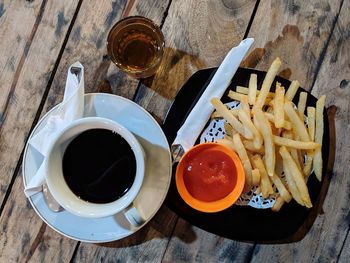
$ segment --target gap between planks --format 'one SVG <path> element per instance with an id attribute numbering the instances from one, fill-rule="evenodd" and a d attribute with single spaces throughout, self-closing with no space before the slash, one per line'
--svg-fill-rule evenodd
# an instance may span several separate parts
<path id="1" fill-rule="evenodd" d="M 343 6 L 344 0 L 342 0 L 340 4 L 338 12 L 335 17 L 332 23 L 332 27 L 329 35 L 324 46 L 321 51 L 319 60 L 318 61 L 316 66 L 314 78 L 309 91 L 311 94 L 311 90 L 312 91 L 317 78 L 319 73 L 319 71 L 323 62 L 329 45 L 331 38 L 333 35 L 335 27 L 338 21 L 339 16 Z"/>
<path id="2" fill-rule="evenodd" d="M 255 15 L 258 9 L 259 3 L 260 5 L 260 0 L 256 0 L 255 6 L 254 7 L 249 21 L 244 35 L 242 39 L 243 40 L 248 36 L 251 26 L 255 17 Z M 171 234 L 164 251 L 161 261 L 162 262 L 169 246 L 171 239 L 172 236 L 174 232 L 179 219 L 179 217 L 177 217 L 176 221 L 173 228 L 171 232 Z M 248 255 L 247 262 L 249 261 L 250 262 L 253 256 L 256 245 L 256 242 L 254 242 L 254 244 L 252 248 L 251 247 L 250 252 Z M 169 4 L 164 14 L 166 15 L 162 18 L 161 29 L 165 21 L 166 16 L 170 7 L 172 0 L 170 0 Z M 136 98 L 138 92 L 141 85 L 141 81 L 140 81 L 137 87 L 133 100 Z"/>
<path id="3" fill-rule="evenodd" d="M 173 0 L 169 0 L 169 2 L 164 12 L 160 25 L 160 29 L 162 29 L 169 11 L 172 1 Z M 139 81 L 137 86 L 133 97 L 132 100 L 135 101 L 140 90 L 142 84 L 142 80 Z M 131 7 L 130 8 L 131 10 Z"/>
<path id="4" fill-rule="evenodd" d="M 160 25 L 160 29 L 162 29 L 169 11 L 172 1 L 173 0 L 169 0 L 169 2 L 164 12 Z M 124 11 L 122 16 L 123 18 L 129 15 L 130 9 L 131 11 L 133 4 L 134 6 L 135 1 L 131 1 L 126 7 Z M 71 258 L 69 262 L 71 263 L 75 260 L 79 247 L 81 243 L 82 242 L 78 241 Z M 142 80 L 140 80 L 137 86 L 133 97 L 132 99 L 134 102 L 136 98 L 142 84 Z M 71 24 L 68 30 L 64 45 L 65 46 L 72 28 L 76 17 L 74 16 Z M 176 225 L 178 221 L 178 216 L 176 220 L 170 236 L 171 237 L 172 235 L 175 230 Z M 169 238 L 165 249 L 162 258 L 162 260 L 168 247 L 170 242 L 170 238 Z M 57 61 L 57 66 L 55 65 L 54 71 L 56 71 L 62 54 L 60 53 L 60 54 L 58 62 Z M 47 89 L 47 94 L 45 93 L 46 97 L 45 98 L 42 102 L 42 106 L 43 107 L 47 96 L 49 91 L 49 89 Z M 81 3 L 84 0 L 80 0 L 79 5 L 77 9 L 79 11 Z M 52 83 L 52 81 L 55 74 L 52 75 L 52 80 L 50 79 Z M 40 113 L 37 115 L 38 119 L 40 117 Z M 61 51 L 63 54 L 64 49 L 64 47 Z M 40 111 L 41 113 L 42 108 L 41 109 Z M 35 126 L 34 124 L 32 128 Z"/>
<path id="5" fill-rule="evenodd" d="M 8 109 L 17 85 L 18 79 L 21 73 L 24 64 L 28 53 L 35 35 L 37 31 L 39 25 L 41 21 L 46 8 L 47 0 L 43 0 L 39 9 L 39 12 L 37 16 L 31 32 L 25 44 L 20 60 L 15 72 L 13 81 L 12 82 L 9 94 L 8 93 L 7 99 L 4 106 L 3 114 L 1 120 L 0 132 L 1 132 L 3 125 L 4 121 L 5 122 Z"/>
<path id="6" fill-rule="evenodd" d="M 81 5 L 83 0 L 79 0 L 77 7 L 70 24 L 64 40 L 61 48 L 53 68 L 50 78 L 43 94 L 43 96 L 38 108 L 36 115 L 34 119 L 26 140 L 26 144 L 28 140 L 29 136 L 37 123 L 40 117 L 42 111 L 50 89 L 52 83 L 59 64 L 61 58 L 68 40 L 70 33 L 72 29 L 77 16 Z M 15 78 L 19 76 L 21 70 L 24 63 L 25 57 L 24 53 L 28 53 L 29 51 L 31 42 L 34 37 L 39 24 L 44 13 L 47 0 L 45 0 L 40 8 L 40 12 L 34 25 L 33 30 L 28 41 L 27 41 L 23 55 L 22 55 L 20 63 L 16 71 Z M 22 160 L 24 152 L 25 145 L 18 161 L 5 195 L 2 203 L 0 209 L 0 217 L 2 214 L 3 210 L 11 192 L 14 183 L 20 168 L 22 164 Z M 10 91 L 13 92 L 12 89 L 15 89 L 16 83 L 13 83 Z M 22 61 L 23 56 L 24 60 Z"/>
<path id="7" fill-rule="evenodd" d="M 47 4 L 47 0 L 44 0 L 41 4 L 39 11 L 31 32 L 29 37 L 25 44 L 23 52 L 21 56 L 20 61 L 16 69 L 13 81 L 11 85 L 11 88 L 4 107 L 3 116 L 1 120 L 2 125 L 0 127 L 0 133 L 3 126 L 3 124 L 6 118 L 7 112 L 8 107 L 14 93 L 17 83 L 18 79 L 20 75 L 29 50 L 31 46 L 32 41 L 37 31 L 39 25 L 41 21 Z M 16 166 L 10 182 L 6 192 L 4 198 L 0 207 L 0 217 L 1 215 L 11 191 L 17 174 L 21 165 L 21 161 L 23 157 L 24 148 L 19 159 Z"/>
<path id="8" fill-rule="evenodd" d="M 320 54 L 320 57 L 317 64 L 315 71 L 315 75 L 309 91 L 311 93 L 318 76 L 319 72 L 320 69 L 325 57 L 331 38 L 334 32 L 335 27 L 338 21 L 339 16 L 343 6 L 344 0 L 342 0 L 338 11 L 333 21 L 331 30 L 324 47 L 323 48 Z M 252 258 L 253 258 L 256 247 L 259 243 L 255 242 L 251 250 L 251 253 L 248 255 L 247 262 L 252 262 Z M 346 240 L 346 238 L 345 238 L 342 245 L 337 261 L 338 263 L 343 248 L 345 244 Z M 252 19 L 249 23 L 249 29 L 244 36 L 248 36 L 251 24 L 252 24 L 253 20 Z M 258 8 L 254 8 L 254 17 Z M 350 228 L 349 228 L 346 236 L 348 236 L 350 232 Z M 260 0 L 257 1 L 260 2 Z"/>

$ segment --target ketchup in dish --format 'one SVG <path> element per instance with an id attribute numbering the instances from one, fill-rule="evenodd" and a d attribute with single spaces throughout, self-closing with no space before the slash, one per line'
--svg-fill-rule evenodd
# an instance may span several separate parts
<path id="1" fill-rule="evenodd" d="M 184 173 L 183 177 L 185 186 L 190 194 L 195 198 L 202 201 L 211 202 L 219 200 L 225 197 L 232 192 L 237 180 L 237 175 L 236 166 L 230 156 L 223 152 L 218 150 L 209 148 L 201 151 L 197 151 L 194 155 L 191 154 L 184 165 Z"/>

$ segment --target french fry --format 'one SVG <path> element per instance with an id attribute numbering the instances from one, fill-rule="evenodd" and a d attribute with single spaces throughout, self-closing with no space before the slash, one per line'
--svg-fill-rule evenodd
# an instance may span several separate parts
<path id="1" fill-rule="evenodd" d="M 243 94 L 230 90 L 227 96 L 232 99 L 238 101 L 242 101 L 242 99 L 248 99 L 248 96 L 244 94 Z M 271 98 L 268 97 L 264 102 L 264 106 L 265 104 L 267 105 L 271 102 Z"/>
<path id="2" fill-rule="evenodd" d="M 254 106 L 254 109 L 261 109 L 265 103 L 266 98 L 269 91 L 271 87 L 271 85 L 281 65 L 281 60 L 278 58 L 276 58 L 271 65 L 267 72 L 258 96 L 256 102 Z"/>
<path id="3" fill-rule="evenodd" d="M 285 146 L 281 146 L 279 152 L 284 162 L 286 162 L 286 165 L 293 178 L 297 188 L 300 194 L 301 199 L 305 205 L 306 207 L 311 208 L 312 206 L 307 186 L 306 185 L 305 180 L 301 172 L 298 168 L 297 165 L 290 154 Z"/>
<path id="4" fill-rule="evenodd" d="M 308 125 L 308 130 L 311 141 L 314 141 L 315 135 L 315 108 L 313 107 L 307 107 Z"/>
<path id="5" fill-rule="evenodd" d="M 298 141 L 286 138 L 285 137 L 273 136 L 274 143 L 277 145 L 291 147 L 289 148 L 300 149 L 308 150 L 310 149 L 312 150 L 320 147 L 320 144 L 314 142 L 310 142 Z"/>
<path id="6" fill-rule="evenodd" d="M 274 113 L 275 127 L 278 128 L 283 128 L 284 120 L 284 108 L 283 110 L 284 104 L 284 97 L 285 91 L 283 87 L 277 81 L 276 87 L 276 91 L 274 101 L 274 105 L 273 110 L 274 108 Z"/>
<path id="7" fill-rule="evenodd" d="M 314 155 L 313 166 L 316 176 L 319 181 L 321 181 L 322 177 L 322 168 L 323 164 L 322 157 L 322 147 L 323 135 L 324 127 L 323 114 L 325 103 L 325 97 L 323 94 L 318 100 L 316 104 L 316 123 L 315 138 L 315 142 L 320 144 L 321 146 L 320 148 L 316 149 Z"/>
<path id="8" fill-rule="evenodd" d="M 232 115 L 225 105 L 217 98 L 212 98 L 211 101 L 212 104 L 218 113 L 239 133 L 244 137 L 248 139 L 252 139 L 254 137 L 253 136 L 252 132 L 248 129 L 247 129 L 238 121 L 236 117 Z"/>
<path id="9" fill-rule="evenodd" d="M 257 169 L 253 169 L 252 172 L 252 185 L 254 186 L 258 186 L 260 184 L 260 180 L 261 176 L 259 170 Z"/>
<path id="10" fill-rule="evenodd" d="M 306 107 L 307 99 L 307 92 L 300 92 L 296 108 L 292 102 L 300 86 L 297 80 L 291 82 L 289 88 L 285 89 L 277 81 L 275 92 L 269 91 L 281 65 L 281 60 L 277 57 L 271 65 L 259 91 L 257 84 L 257 74 L 251 74 L 248 87 L 236 86 L 236 91 L 229 91 L 228 97 L 240 103 L 240 107 L 236 109 L 228 109 L 218 98 L 214 98 L 210 101 L 216 110 L 210 118 L 224 118 L 225 139 L 219 139 L 215 142 L 225 145 L 236 152 L 242 161 L 246 176 L 245 192 L 250 190 L 254 185 L 256 194 L 262 193 L 263 198 L 267 198 L 272 194 L 277 194 L 272 211 L 280 211 L 281 207 L 293 198 L 299 204 L 311 208 L 312 204 L 306 183 L 313 168 L 319 181 L 322 177 L 322 145 L 324 124 L 323 119 L 323 113 L 325 101 L 324 95 L 317 102 L 316 107 Z M 304 124 L 305 112 L 307 116 L 307 125 Z M 304 164 L 304 156 L 306 156 L 306 160 Z M 281 177 L 284 171 L 285 177 Z"/>
<path id="11" fill-rule="evenodd" d="M 211 116 L 212 119 L 217 118 L 223 118 L 223 116 L 218 113 L 220 112 L 214 111 Z M 238 116 L 238 109 L 230 109 L 229 112 L 236 117 Z"/>
<path id="12" fill-rule="evenodd" d="M 285 202 L 284 199 L 280 196 L 278 196 L 272 208 L 270 209 L 274 212 L 276 212 L 280 211 L 280 210 Z"/>
<path id="13" fill-rule="evenodd" d="M 270 122 L 268 122 L 271 128 L 272 134 L 278 136 L 280 135 L 281 129 L 280 128 L 276 128 L 274 124 Z"/>
<path id="14" fill-rule="evenodd" d="M 301 92 L 299 96 L 298 107 L 297 105 L 298 113 L 300 118 L 304 123 L 304 114 L 306 106 L 307 97 L 307 93 L 305 92 Z"/>
<path id="15" fill-rule="evenodd" d="M 294 109 L 291 102 L 286 102 L 284 105 L 284 110 L 286 114 L 291 122 L 293 126 L 293 130 L 295 127 L 295 131 L 302 141 L 309 142 L 310 140 L 309 135 L 306 128 L 304 124 L 299 117 L 299 116 Z"/>
<path id="16" fill-rule="evenodd" d="M 303 169 L 304 177 L 305 175 L 306 180 L 306 182 L 310 174 L 313 162 L 313 157 L 308 155 L 307 158 L 306 163 Z"/>
<path id="17" fill-rule="evenodd" d="M 239 101 L 241 101 L 244 97 L 247 101 L 248 100 L 248 96 L 234 91 L 230 90 L 228 94 L 228 97 L 234 100 Z"/>
<path id="18" fill-rule="evenodd" d="M 285 95 L 285 98 L 289 100 L 290 101 L 292 101 L 300 85 L 299 81 L 295 80 L 293 81 L 292 81 Z"/>
<path id="19" fill-rule="evenodd" d="M 264 112 L 265 115 L 268 120 L 269 121 L 273 123 L 274 123 L 274 124 L 276 127 L 275 123 L 275 119 L 273 114 L 272 113 Z M 284 120 L 282 128 L 286 130 L 290 130 L 292 129 L 292 125 L 289 121 L 285 120 Z"/>
<path id="20" fill-rule="evenodd" d="M 262 143 L 262 137 L 260 133 L 256 128 L 252 122 L 250 118 L 243 109 L 240 109 L 238 115 L 239 115 L 239 119 L 243 124 L 246 128 L 247 128 L 253 133 L 254 139 L 253 138 L 255 148 L 258 149 L 261 147 Z"/>
<path id="21" fill-rule="evenodd" d="M 237 86 L 236 87 L 236 92 L 246 95 L 249 95 L 249 87 Z M 275 93 L 273 92 L 269 92 L 267 96 L 267 98 L 273 99 L 275 95 Z M 260 90 L 257 90 L 256 92 L 256 96 L 260 94 Z M 248 102 L 250 105 L 249 101 L 248 99 Z"/>
<path id="22" fill-rule="evenodd" d="M 225 122 L 224 123 L 224 127 L 226 135 L 232 137 L 233 135 L 233 134 L 237 133 L 229 123 Z"/>
<path id="23" fill-rule="evenodd" d="M 284 200 L 284 201 L 288 203 L 292 198 L 292 197 L 279 177 L 275 174 L 271 177 L 270 177 L 272 181 L 275 185 L 279 193 Z"/>
<path id="24" fill-rule="evenodd" d="M 246 98 L 242 98 L 241 102 L 240 103 L 240 108 L 246 113 L 250 120 L 251 116 L 250 107 L 248 103 L 248 100 Z"/>
<path id="25" fill-rule="evenodd" d="M 269 177 L 267 174 L 264 163 L 263 162 L 259 155 L 254 155 L 252 158 L 252 162 L 254 169 L 258 169 L 260 174 L 260 186 L 263 198 L 267 198 L 269 195 L 274 193 Z"/>
<path id="26" fill-rule="evenodd" d="M 259 195 L 261 192 L 261 188 L 262 187 L 258 186 L 255 191 L 255 194 Z M 260 173 L 259 172 L 259 174 L 260 174 Z"/>
<path id="27" fill-rule="evenodd" d="M 257 108 L 254 113 L 258 123 L 260 132 L 262 135 L 264 140 L 265 154 L 265 163 L 267 172 L 269 176 L 273 176 L 275 167 L 275 146 L 273 140 L 271 127 L 264 114 L 261 109 Z"/>
<path id="28" fill-rule="evenodd" d="M 226 146 L 234 151 L 236 151 L 235 146 L 232 140 L 230 140 L 225 138 L 223 139 L 217 139 L 216 142 L 218 143 Z"/>
<path id="29" fill-rule="evenodd" d="M 246 149 L 252 152 L 262 154 L 260 155 L 264 155 L 265 151 L 263 146 L 259 147 L 261 148 L 256 148 L 253 141 L 249 140 L 243 140 L 243 144 Z"/>
<path id="30" fill-rule="evenodd" d="M 300 194 L 295 182 L 287 164 L 286 161 L 283 160 L 283 168 L 285 176 L 287 182 L 288 188 L 294 200 L 299 204 L 303 206 L 304 206 L 304 202 L 302 200 L 300 196 Z"/>
<path id="31" fill-rule="evenodd" d="M 246 178 L 244 190 L 245 192 L 250 190 L 252 186 L 252 167 L 246 151 L 239 135 L 240 134 L 234 134 L 233 137 L 234 148 L 241 160 L 244 168 Z"/>
<path id="32" fill-rule="evenodd" d="M 297 152 L 298 161 L 301 167 L 300 171 L 304 176 L 303 172 L 304 160 L 303 156 L 305 152 L 305 150 L 297 149 L 295 149 Z"/>
<path id="33" fill-rule="evenodd" d="M 298 154 L 297 149 L 291 148 L 289 148 L 290 153 L 297 166 L 300 172 L 301 171 L 302 173 L 303 169 L 302 171 L 302 165 L 300 161 L 299 162 L 299 158 Z"/>
<path id="34" fill-rule="evenodd" d="M 246 95 L 248 95 L 248 88 L 243 86 L 236 86 L 236 92 L 239 93 Z"/>
<path id="35" fill-rule="evenodd" d="M 282 177 L 283 169 L 283 162 L 282 158 L 279 153 L 279 148 L 281 148 L 277 145 L 276 144 L 275 154 L 276 158 L 275 173 L 275 174 L 281 178 Z"/>
<path id="36" fill-rule="evenodd" d="M 282 137 L 287 139 L 291 139 L 292 141 L 293 137 L 293 132 L 291 131 L 283 131 L 282 133 Z"/>
<path id="37" fill-rule="evenodd" d="M 250 77 L 249 81 L 248 94 L 248 102 L 250 105 L 254 105 L 256 100 L 257 88 L 257 75 L 255 74 L 251 74 Z"/>
<path id="38" fill-rule="evenodd" d="M 297 165 L 299 170 L 302 171 L 302 167 L 303 163 L 301 161 L 300 163 L 299 156 L 296 148 L 288 147 L 291 155 L 294 160 L 295 161 Z M 284 139 L 289 140 L 293 140 L 293 134 L 290 132 L 284 132 L 282 136 L 283 136 Z"/>

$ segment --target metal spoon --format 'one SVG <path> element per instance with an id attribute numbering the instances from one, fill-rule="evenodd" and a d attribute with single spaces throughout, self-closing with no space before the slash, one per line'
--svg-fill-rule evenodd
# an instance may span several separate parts
<path id="1" fill-rule="evenodd" d="M 43 189 L 43 193 L 45 201 L 51 211 L 52 210 L 54 212 L 59 212 L 63 210 L 63 206 L 62 208 L 57 201 L 54 198 L 50 192 L 48 188 L 47 184 L 43 184 L 42 189 Z"/>

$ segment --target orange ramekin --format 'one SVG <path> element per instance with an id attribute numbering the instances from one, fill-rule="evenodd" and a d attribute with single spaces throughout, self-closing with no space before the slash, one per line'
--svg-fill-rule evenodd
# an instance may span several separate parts
<path id="1" fill-rule="evenodd" d="M 220 144 L 214 143 L 204 143 L 195 146 L 190 149 L 181 159 L 177 167 L 176 172 L 176 186 L 179 193 L 183 200 L 190 206 L 198 211 L 210 213 L 222 211 L 222 210 L 226 209 L 234 204 L 242 193 L 244 187 L 245 181 L 245 175 L 242 163 L 240 159 L 236 153 L 226 146 Z M 189 193 L 184 182 L 184 172 L 186 161 L 189 157 L 201 151 L 210 149 L 221 151 L 230 157 L 234 164 L 236 169 L 237 180 L 231 192 L 225 197 L 221 199 L 216 201 L 208 202 L 202 201 L 195 198 Z"/>

